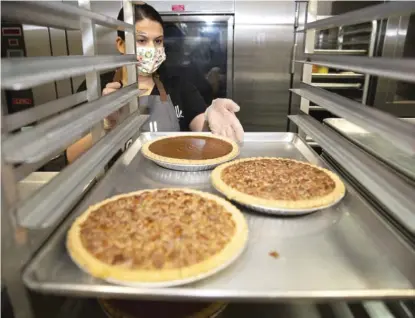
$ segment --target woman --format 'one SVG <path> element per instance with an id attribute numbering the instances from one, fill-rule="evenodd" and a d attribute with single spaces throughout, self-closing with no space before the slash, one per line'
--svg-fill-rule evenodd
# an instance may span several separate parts
<path id="1" fill-rule="evenodd" d="M 149 119 L 142 127 L 142 131 L 193 131 L 197 132 L 210 129 L 212 133 L 221 135 L 241 141 L 243 137 L 243 128 L 234 113 L 239 111 L 239 105 L 228 99 L 215 99 L 210 106 L 206 107 L 203 98 L 194 86 L 179 74 L 170 71 L 164 67 L 160 67 L 166 58 L 163 42 L 163 21 L 158 12 L 148 4 L 135 5 L 137 58 L 139 62 L 137 66 L 139 77 L 139 89 L 145 92 L 139 97 L 140 110 L 150 115 Z M 127 83 L 127 73 L 125 67 L 121 69 L 101 75 L 102 94 L 106 95 L 115 92 Z M 92 146 L 92 138 L 90 134 L 68 147 L 66 154 L 68 162 L 72 162 Z M 119 30 L 116 42 L 116 47 L 121 54 L 125 54 L 125 33 Z M 106 131 L 115 126 L 119 111 L 108 117 L 106 121 Z M 122 8 L 117 19 L 123 20 L 123 12 Z M 85 89 L 82 84 L 80 90 Z"/>

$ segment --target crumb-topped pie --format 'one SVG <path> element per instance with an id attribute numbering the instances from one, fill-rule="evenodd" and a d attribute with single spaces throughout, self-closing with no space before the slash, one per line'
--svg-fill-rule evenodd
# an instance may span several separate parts
<path id="1" fill-rule="evenodd" d="M 213 135 L 201 134 L 186 134 L 182 135 L 166 136 L 158 138 L 143 145 L 142 150 L 143 155 L 148 158 L 155 161 L 169 164 L 190 165 L 216 165 L 234 159 L 239 153 L 239 146 L 233 141 L 223 137 Z"/>
<path id="2" fill-rule="evenodd" d="M 248 229 L 244 216 L 237 208 L 227 201 L 212 194 L 188 189 L 156 189 L 135 192 L 116 196 L 92 206 L 75 221 L 69 231 L 67 239 L 67 246 L 72 259 L 84 270 L 96 277 L 120 284 L 141 283 L 151 285 L 151 283 L 172 283 L 163 286 L 169 286 L 202 278 L 225 267 L 240 255 L 247 241 Z"/>
<path id="3" fill-rule="evenodd" d="M 265 158 L 250 158 L 237 160 L 217 167 L 212 173 L 211 177 L 214 187 L 230 199 L 246 205 L 285 210 L 313 210 L 329 206 L 339 201 L 345 195 L 345 186 L 338 176 L 329 170 L 304 162 L 288 159 L 263 157 Z"/>

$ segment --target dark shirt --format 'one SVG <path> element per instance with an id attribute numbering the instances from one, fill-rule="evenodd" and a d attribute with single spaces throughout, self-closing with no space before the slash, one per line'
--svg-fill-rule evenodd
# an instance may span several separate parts
<path id="1" fill-rule="evenodd" d="M 204 113 L 207 107 L 206 103 L 196 87 L 189 80 L 186 76 L 183 76 L 183 70 L 177 69 L 174 71 L 166 72 L 168 71 L 164 68 L 160 70 L 160 79 L 166 90 L 167 94 L 169 94 L 179 120 L 181 131 L 190 131 L 189 125 L 194 118 L 200 114 Z M 115 71 L 111 71 L 100 75 L 101 83 L 101 91 L 108 83 L 113 82 Z M 82 91 L 86 89 L 86 85 L 85 81 L 78 87 L 78 92 Z M 159 95 L 158 89 L 155 86 L 150 95 Z"/>

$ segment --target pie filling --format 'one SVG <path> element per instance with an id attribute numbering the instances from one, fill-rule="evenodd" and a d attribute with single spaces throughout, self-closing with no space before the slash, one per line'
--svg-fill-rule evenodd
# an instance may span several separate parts
<path id="1" fill-rule="evenodd" d="M 214 201 L 192 193 L 187 193 L 183 191 L 160 190 L 158 191 L 146 192 L 107 203 L 91 213 L 81 226 L 80 235 L 83 246 L 95 257 L 106 264 L 120 266 L 130 269 L 144 270 L 165 269 L 174 269 L 199 263 L 220 252 L 233 237 L 236 227 L 231 214 L 222 206 Z"/>
<path id="2" fill-rule="evenodd" d="M 191 160 L 203 160 L 214 159 L 228 155 L 232 152 L 233 148 L 232 144 L 221 139 L 201 136 L 179 136 L 177 137 L 166 138 L 154 142 L 149 146 L 149 150 L 155 154 L 166 157 L 178 159 Z"/>
<path id="3" fill-rule="evenodd" d="M 330 176 L 323 171 L 319 169 L 306 164 L 289 160 L 279 159 L 261 159 L 259 160 L 245 161 L 229 166 L 222 171 L 221 178 L 227 185 L 243 193 L 261 198 L 272 200 L 285 200 L 294 201 L 311 199 L 327 195 L 335 189 L 335 183 Z"/>

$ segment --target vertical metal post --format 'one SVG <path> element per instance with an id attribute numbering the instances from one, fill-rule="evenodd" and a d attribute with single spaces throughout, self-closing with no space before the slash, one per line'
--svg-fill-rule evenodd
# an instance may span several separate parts
<path id="1" fill-rule="evenodd" d="M 134 5 L 131 0 L 123 0 L 124 22 L 131 24 L 135 26 L 135 23 Z M 136 55 L 136 38 L 135 27 L 133 32 L 125 32 L 126 54 L 132 54 Z M 129 85 L 135 83 L 138 85 L 138 81 L 135 63 L 130 65 L 126 66 L 128 78 L 127 79 Z M 138 98 L 133 98 L 129 104 L 129 113 L 132 113 L 138 110 Z"/>
<path id="2" fill-rule="evenodd" d="M 80 28 L 82 36 L 82 44 L 83 52 L 84 56 L 92 56 L 96 55 L 97 51 L 96 40 L 96 32 L 95 25 L 91 19 L 82 17 L 81 18 Z M 101 90 L 100 77 L 98 72 L 90 72 L 85 74 L 86 76 L 87 98 L 88 101 L 92 101 L 99 98 L 101 95 Z M 92 128 L 92 140 L 95 144 L 104 134 L 103 121 Z M 86 9 L 91 10 L 90 0 L 78 0 L 79 7 Z"/>
<path id="3" fill-rule="evenodd" d="M 1 107 L 2 117 L 8 114 L 7 104 L 6 95 L 4 90 L 1 90 Z M 3 119 L 1 123 L 2 131 L 3 133 L 3 128 L 4 126 Z"/>
<path id="4" fill-rule="evenodd" d="M 376 20 L 372 20 L 372 29 L 370 37 L 370 42 L 369 46 L 368 55 L 369 57 L 373 57 L 375 46 L 376 38 L 377 34 L 378 24 Z M 367 104 L 369 85 L 370 79 L 370 75 L 366 74 L 365 73 L 365 77 L 363 89 L 362 104 Z"/>
<path id="5" fill-rule="evenodd" d="M 315 29 L 305 30 L 304 43 L 304 53 L 308 53 L 310 54 L 314 53 L 315 41 L 315 33 L 316 33 Z M 317 0 L 309 0 L 307 6 L 306 15 L 304 25 L 317 19 L 317 7 L 318 5 Z M 312 80 L 312 64 L 303 64 L 302 82 L 310 84 Z M 307 114 L 309 113 L 310 101 L 302 97 L 301 96 L 300 105 L 300 110 Z M 306 140 L 306 133 L 299 128 L 297 133 Z"/>
<path id="6" fill-rule="evenodd" d="M 290 78 L 290 89 L 293 88 L 294 83 L 295 69 L 295 61 L 297 56 L 296 55 L 297 50 L 298 32 L 297 32 L 299 24 L 300 7 L 300 3 L 299 1 L 295 1 L 294 18 L 294 25 L 293 44 L 291 54 Z M 288 116 L 293 114 L 292 113 L 292 97 L 293 93 L 289 90 L 289 96 L 288 107 L 287 116 L 286 131 L 289 132 L 290 130 L 291 121 Z"/>
<path id="7" fill-rule="evenodd" d="M 28 234 L 26 229 L 19 226 L 15 207 L 14 206 L 18 199 L 17 183 L 15 179 L 14 171 L 11 165 L 2 164 L 1 168 L 2 172 L 1 176 L 2 180 L 1 221 L 1 241 L 2 263 L 2 281 L 6 288 L 13 310 L 15 317 L 20 318 L 31 318 L 34 316 L 28 293 L 21 279 L 21 272 L 27 261 L 27 258 L 30 257 L 30 243 L 28 238 Z"/>
<path id="8" fill-rule="evenodd" d="M 337 49 L 341 50 L 343 49 L 344 35 L 344 29 L 343 27 L 339 27 L 338 32 L 338 38 Z"/>
<path id="9" fill-rule="evenodd" d="M 18 200 L 18 193 L 17 182 L 14 170 L 12 165 L 5 164 L 2 159 L 1 170 L 1 194 L 2 198 L 1 203 L 1 235 L 2 271 L 2 282 L 6 288 L 14 313 L 15 317 L 22 317 L 29 318 L 33 317 L 32 307 L 25 287 L 21 279 L 21 271 L 25 263 L 24 254 L 29 254 L 28 250 L 29 246 L 26 229 L 19 227 L 16 210 L 13 207 Z M 3 130 L 4 124 L 4 116 L 7 110 L 7 104 L 3 90 L 2 93 L 1 118 L 2 135 L 4 139 L 5 134 Z"/>
<path id="10" fill-rule="evenodd" d="M 304 40 L 304 53 L 310 54 L 314 53 L 315 37 L 315 29 L 310 30 L 306 30 Z M 308 3 L 306 13 L 306 19 L 305 24 L 315 21 L 317 18 L 317 0 L 310 0 Z M 303 64 L 303 70 L 302 81 L 305 83 L 310 84 L 312 79 L 312 64 Z M 310 103 L 307 99 L 301 98 L 300 110 L 308 114 L 309 110 Z"/>

